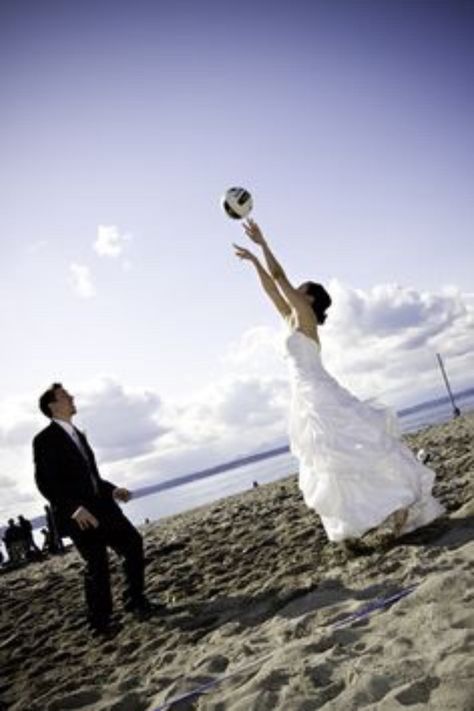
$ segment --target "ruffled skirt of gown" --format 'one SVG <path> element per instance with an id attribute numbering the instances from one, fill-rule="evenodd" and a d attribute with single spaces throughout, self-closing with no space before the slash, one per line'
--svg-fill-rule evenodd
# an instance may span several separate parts
<path id="1" fill-rule="evenodd" d="M 294 331 L 286 340 L 292 390 L 289 430 L 291 451 L 299 460 L 299 484 L 306 504 L 319 514 L 329 539 L 335 541 L 360 537 L 369 530 L 378 526 L 391 514 L 400 509 L 408 507 L 408 517 L 401 532 L 406 533 L 432 521 L 443 513 L 443 508 L 432 495 L 435 473 L 416 459 L 407 446 L 401 441 L 396 418 L 388 408 L 360 401 L 329 375 L 322 365 L 318 345 L 300 331 Z"/>

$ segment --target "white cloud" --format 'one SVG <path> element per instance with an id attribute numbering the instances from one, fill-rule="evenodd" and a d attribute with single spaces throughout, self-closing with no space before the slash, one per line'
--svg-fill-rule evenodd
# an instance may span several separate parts
<path id="1" fill-rule="evenodd" d="M 286 383 L 272 379 L 262 380 L 254 377 L 245 380 L 239 379 L 231 382 L 221 390 L 221 398 L 216 411 L 217 418 L 231 427 L 251 427 L 262 426 L 274 423 L 280 419 L 283 413 L 282 405 L 286 403 L 286 396 L 288 388 Z"/>
<path id="2" fill-rule="evenodd" d="M 320 328 L 323 361 L 328 371 L 361 398 L 378 397 L 397 407 L 418 402 L 422 399 L 444 395 L 435 354 L 439 351 L 444 357 L 455 388 L 467 387 L 474 362 L 474 302 L 454 288 L 448 286 L 437 293 L 421 292 L 414 289 L 391 284 L 379 285 L 369 290 L 352 289 L 333 279 L 327 286 L 333 300 L 326 324 Z M 286 378 L 286 366 L 282 351 L 285 326 L 281 329 L 253 328 L 244 333 L 238 343 L 233 343 L 224 357 L 225 364 L 235 376 L 280 379 Z"/>
<path id="3" fill-rule="evenodd" d="M 323 356 L 326 367 L 359 395 L 366 397 L 380 396 L 397 405 L 417 401 L 425 397 L 444 394 L 435 356 L 437 351 L 443 354 L 453 377 L 453 384 L 459 388 L 466 387 L 474 356 L 474 304 L 455 289 L 447 288 L 435 294 L 393 285 L 382 285 L 366 291 L 351 289 L 334 280 L 329 286 L 333 301 L 327 323 L 321 330 L 323 345 Z"/>
<path id="4" fill-rule="evenodd" d="M 78 417 L 87 432 L 90 432 L 90 438 L 101 458 L 108 462 L 128 459 L 152 451 L 156 440 L 167 432 L 167 427 L 162 421 L 163 417 L 161 400 L 156 393 L 128 390 L 111 378 L 107 378 L 81 391 L 76 397 L 78 409 Z"/>
<path id="5" fill-rule="evenodd" d="M 72 263 L 69 268 L 72 286 L 76 294 L 80 297 L 85 299 L 92 298 L 97 293 L 92 282 L 91 272 L 88 266 L 76 263 Z"/>
<path id="6" fill-rule="evenodd" d="M 33 435 L 39 428 L 38 421 L 20 405 L 24 403 L 17 403 L 17 407 L 11 408 L 9 416 L 3 407 L 2 418 L 0 422 L 0 468 L 2 473 L 0 477 L 0 485 L 2 493 L 0 504 L 0 525 L 4 524 L 9 517 L 15 517 L 20 513 L 27 515 L 34 515 L 41 511 L 41 497 L 34 486 L 31 443 Z"/>
<path id="7" fill-rule="evenodd" d="M 288 383 L 277 378 L 260 379 L 255 377 L 243 378 L 239 376 L 235 378 L 230 375 L 196 394 L 188 403 L 169 409 L 168 416 L 169 430 L 152 453 L 131 463 L 133 476 L 138 486 L 153 483 L 221 464 L 228 461 L 280 445 L 286 441 L 286 427 L 289 393 Z"/>
<path id="8" fill-rule="evenodd" d="M 131 239 L 131 236 L 127 234 L 121 234 L 117 226 L 111 225 L 98 225 L 97 238 L 93 246 L 97 254 L 102 257 L 116 258 L 122 255 L 127 242 Z"/>
<path id="9" fill-rule="evenodd" d="M 222 359 L 225 367 L 231 372 L 245 376 L 254 375 L 263 376 L 270 373 L 284 377 L 286 370 L 284 360 L 283 336 L 285 331 L 284 326 L 279 330 L 264 326 L 260 326 L 249 329 L 241 336 L 239 341 L 231 344 Z"/>
<path id="10" fill-rule="evenodd" d="M 176 445 L 196 444 L 200 442 L 207 445 L 217 440 L 233 438 L 239 440 L 247 432 L 251 432 L 251 437 L 255 447 L 262 439 L 266 439 L 275 428 L 280 431 L 288 400 L 288 385 L 286 381 L 276 377 L 243 377 L 239 375 L 230 374 L 224 378 L 194 395 L 188 402 L 177 407 L 169 417 L 172 422 Z"/>
<path id="11" fill-rule="evenodd" d="M 74 391 L 78 408 L 77 424 L 85 429 L 96 452 L 103 475 L 132 488 L 198 470 L 283 443 L 286 439 L 289 387 L 281 345 L 284 339 L 282 329 L 251 328 L 222 356 L 226 371 L 225 376 L 191 393 L 186 402 L 164 402 L 157 392 L 132 389 L 111 378 L 80 384 Z M 320 329 L 323 361 L 329 372 L 359 397 L 380 399 L 398 407 L 445 394 L 435 354 L 442 353 L 454 391 L 472 385 L 471 374 L 474 368 L 474 301 L 449 288 L 436 294 L 390 285 L 382 285 L 366 291 L 351 289 L 335 281 L 328 286 L 334 301 L 326 324 Z M 36 394 L 0 404 L 0 470 L 5 478 L 5 490 L 0 509 L 0 522 L 8 513 L 16 515 L 16 505 L 21 502 L 26 515 L 41 511 L 42 500 L 35 490 L 31 457 L 31 442 L 34 432 L 48 423 L 37 413 Z"/>

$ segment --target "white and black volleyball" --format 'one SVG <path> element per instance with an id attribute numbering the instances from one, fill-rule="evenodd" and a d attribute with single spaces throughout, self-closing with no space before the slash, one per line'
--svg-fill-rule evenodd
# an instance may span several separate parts
<path id="1" fill-rule="evenodd" d="M 253 208 L 253 201 L 250 192 L 244 188 L 238 187 L 233 187 L 228 189 L 222 198 L 221 201 L 222 206 L 227 215 L 231 218 L 240 220 L 248 216 Z"/>

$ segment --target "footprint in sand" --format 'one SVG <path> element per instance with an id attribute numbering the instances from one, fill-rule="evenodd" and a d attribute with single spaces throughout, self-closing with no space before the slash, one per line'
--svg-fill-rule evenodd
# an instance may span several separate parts
<path id="1" fill-rule="evenodd" d="M 144 695 L 136 692 L 130 692 L 120 699 L 106 707 L 108 711 L 145 711 L 149 708 L 149 704 Z"/>
<path id="2" fill-rule="evenodd" d="M 118 688 L 121 693 L 125 692 L 130 691 L 140 685 L 140 675 L 133 675 L 126 678 L 119 682 Z"/>
<path id="3" fill-rule="evenodd" d="M 265 688 L 267 690 L 279 690 L 288 685 L 289 681 L 289 675 L 286 670 L 278 669 L 273 669 L 259 682 L 258 686 Z"/>
<path id="4" fill-rule="evenodd" d="M 211 674 L 221 674 L 226 671 L 229 664 L 229 660 L 223 655 L 216 654 L 209 657 L 207 657 L 198 663 L 197 667 L 200 671 L 204 671 Z"/>
<path id="5" fill-rule="evenodd" d="M 318 654 L 323 653 L 327 651 L 338 644 L 331 636 L 329 637 L 323 638 L 317 642 L 306 645 L 303 648 L 303 653 L 305 657 L 309 654 Z"/>
<path id="6" fill-rule="evenodd" d="M 101 695 L 99 691 L 95 689 L 90 689 L 86 690 L 82 690 L 57 698 L 47 706 L 47 711 L 67 711 L 68 709 L 87 708 L 101 699 Z"/>
<path id="7" fill-rule="evenodd" d="M 428 704 L 432 690 L 438 687 L 441 681 L 436 677 L 428 677 L 413 683 L 405 689 L 398 693 L 395 697 L 398 702 L 404 706 L 408 706 L 420 704 Z"/>
<path id="8" fill-rule="evenodd" d="M 319 708 L 337 697 L 345 690 L 346 686 L 343 681 L 336 681 L 331 683 L 320 691 L 317 696 L 317 699 L 315 699 L 316 705 L 312 709 Z"/>

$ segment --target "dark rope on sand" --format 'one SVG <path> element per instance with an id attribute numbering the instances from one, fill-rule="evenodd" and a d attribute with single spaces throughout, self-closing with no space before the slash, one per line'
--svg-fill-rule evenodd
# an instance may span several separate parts
<path id="1" fill-rule="evenodd" d="M 341 627 L 363 618 L 367 617 L 373 612 L 390 606 L 394 603 L 405 597 L 415 590 L 417 586 L 415 584 L 397 592 L 390 596 L 383 598 L 378 598 L 353 613 L 348 615 L 338 622 L 334 623 L 332 627 Z"/>
<path id="2" fill-rule="evenodd" d="M 414 584 L 386 597 L 378 598 L 356 611 L 345 616 L 345 617 L 329 626 L 329 628 L 340 628 L 366 618 L 376 611 L 385 609 L 407 596 L 415 590 L 418 585 Z M 241 674 L 258 664 L 261 664 L 273 656 L 274 651 L 260 657 L 241 668 L 235 671 L 212 680 L 197 687 L 193 690 L 164 703 L 153 710 L 156 711 L 165 711 L 171 708 L 175 704 L 188 700 L 203 694 L 213 687 L 236 676 Z"/>

